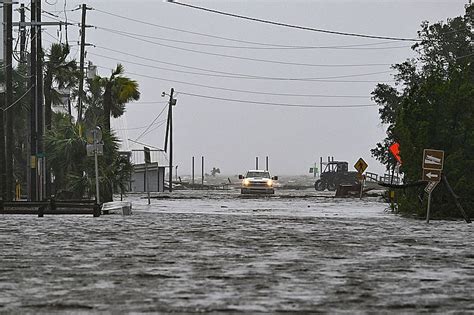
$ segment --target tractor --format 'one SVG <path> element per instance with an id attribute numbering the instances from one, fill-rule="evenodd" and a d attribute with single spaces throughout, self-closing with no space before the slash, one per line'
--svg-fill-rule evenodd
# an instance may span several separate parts
<path id="1" fill-rule="evenodd" d="M 323 191 L 327 189 L 331 191 L 335 191 L 341 184 L 350 185 L 355 185 L 359 184 L 358 176 L 358 171 L 348 171 L 348 162 L 340 161 L 332 161 L 325 163 L 325 169 L 321 172 L 320 179 L 315 182 L 315 189 L 319 191 Z"/>

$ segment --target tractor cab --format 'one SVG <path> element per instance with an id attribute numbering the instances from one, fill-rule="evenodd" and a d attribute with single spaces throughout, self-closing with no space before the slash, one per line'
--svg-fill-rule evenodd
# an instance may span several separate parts
<path id="1" fill-rule="evenodd" d="M 358 183 L 357 172 L 349 171 L 348 168 L 348 162 L 342 161 L 332 161 L 325 163 L 325 166 L 321 174 L 320 179 L 315 182 L 315 189 L 319 191 L 328 190 L 336 190 L 339 185 L 344 184 L 348 184 L 353 185 Z"/>
<path id="2" fill-rule="evenodd" d="M 348 162 L 338 161 L 334 161 L 326 163 L 326 167 L 324 169 L 322 173 L 333 172 L 341 173 L 342 172 L 348 172 Z"/>

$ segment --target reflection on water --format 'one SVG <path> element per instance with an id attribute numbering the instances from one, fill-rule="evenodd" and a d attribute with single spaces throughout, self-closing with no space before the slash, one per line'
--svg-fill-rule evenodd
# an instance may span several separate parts
<path id="1" fill-rule="evenodd" d="M 231 311 L 254 312 L 379 312 L 383 310 L 397 312 L 417 312 L 421 311 L 445 313 L 451 311 L 474 312 L 474 255 L 472 251 L 472 227 L 459 221 L 425 223 L 395 216 L 384 211 L 386 205 L 375 200 L 337 200 L 330 198 L 301 195 L 297 198 L 276 196 L 271 198 L 239 198 L 237 194 L 223 192 L 201 198 L 202 193 L 196 192 L 194 198 L 176 193 L 177 198 L 152 200 L 152 205 L 148 207 L 146 200 L 134 197 L 134 213 L 131 217 L 105 216 L 96 219 L 89 216 L 50 216 L 42 218 L 31 216 L 2 216 L 0 222 L 0 312 L 28 313 L 146 312 L 216 312 Z"/>

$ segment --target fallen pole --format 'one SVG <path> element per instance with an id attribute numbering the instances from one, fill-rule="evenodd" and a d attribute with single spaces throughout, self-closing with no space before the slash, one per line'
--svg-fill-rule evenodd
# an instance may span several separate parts
<path id="1" fill-rule="evenodd" d="M 469 217 L 468 217 L 459 201 L 459 197 L 455 194 L 446 177 L 443 173 L 442 175 L 442 179 L 448 190 L 454 198 L 456 205 L 465 219 L 466 223 L 471 223 L 471 221 Z"/>

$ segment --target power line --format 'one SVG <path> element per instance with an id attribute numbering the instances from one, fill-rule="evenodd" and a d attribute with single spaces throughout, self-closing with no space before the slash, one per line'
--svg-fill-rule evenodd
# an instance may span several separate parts
<path id="1" fill-rule="evenodd" d="M 376 39 L 386 40 L 403 41 L 420 42 L 420 39 L 408 38 L 381 36 L 362 34 L 346 32 L 335 31 L 308 27 L 278 22 L 256 18 L 235 14 L 211 9 L 193 5 L 179 2 L 172 0 L 168 0 L 169 3 L 204 11 L 216 14 L 228 16 L 241 19 L 248 20 L 261 23 L 268 24 L 290 28 L 302 30 L 345 36 L 358 37 Z"/>
<path id="2" fill-rule="evenodd" d="M 318 97 L 341 98 L 353 98 L 351 97 L 359 98 L 363 98 L 362 96 L 340 95 L 331 95 L 309 94 L 303 94 L 281 93 L 274 93 L 257 91 L 236 89 L 227 88 L 207 85 L 189 82 L 158 77 L 130 72 L 126 71 L 129 75 L 133 75 L 137 76 L 161 81 L 177 83 L 192 86 L 203 88 L 232 92 L 251 94 L 273 96 L 296 97 Z M 346 83 L 376 83 L 381 81 L 343 81 Z M 110 70 L 110 68 L 97 65 L 95 65 L 99 68 Z M 342 81 L 327 81 L 333 83 L 339 83 Z M 396 82 L 392 80 L 393 81 L 383 81 L 386 82 Z"/>
<path id="3" fill-rule="evenodd" d="M 271 106 L 290 107 L 316 108 L 334 108 L 332 109 L 341 108 L 351 108 L 370 107 L 374 107 L 379 106 L 376 104 L 351 105 L 341 105 L 337 106 L 327 105 L 312 105 L 300 104 L 284 103 L 264 102 L 248 100 L 236 99 L 216 97 L 212 96 L 197 94 L 190 93 L 179 91 L 179 94 L 195 97 L 209 99 L 224 101 L 250 104 L 263 105 Z"/>
<path id="4" fill-rule="evenodd" d="M 1 109 L 5 112 L 18 103 L 35 87 L 34 85 L 30 87 L 26 92 L 10 105 L 7 107 L 3 109 Z"/>
<path id="5" fill-rule="evenodd" d="M 128 128 L 123 128 L 115 129 L 114 127 L 114 130 L 118 131 L 122 131 L 137 130 L 144 129 L 149 127 L 149 125 L 145 125 L 147 126 L 136 127 Z M 162 125 L 162 123 L 166 122 L 166 120 L 162 120 L 152 124 L 154 125 L 158 125 L 158 127 Z"/>
<path id="6" fill-rule="evenodd" d="M 144 133 L 142 137 L 143 137 L 151 133 L 159 128 L 165 124 L 167 120 L 163 120 L 165 121 L 162 121 L 155 127 L 149 130 L 148 132 Z"/>
<path id="7" fill-rule="evenodd" d="M 161 78 L 153 76 L 135 73 L 127 71 L 125 71 L 129 74 L 147 78 L 170 82 L 179 83 L 197 86 L 204 87 L 206 87 L 214 89 L 221 89 L 225 90 L 227 89 L 219 88 L 191 83 L 189 82 L 169 79 Z M 329 80 L 323 79 L 325 80 L 318 80 L 314 82 L 335 83 L 371 83 L 392 82 L 396 82 L 393 80 Z M 113 69 L 109 67 L 97 66 L 98 67 L 103 68 L 109 70 Z M 239 91 L 240 90 L 235 90 L 235 91 Z"/>
<path id="8" fill-rule="evenodd" d="M 389 44 L 385 42 L 379 43 L 353 44 L 349 45 L 320 46 L 285 46 L 281 47 L 279 46 L 275 47 L 271 46 L 240 46 L 216 44 L 206 43 L 200 42 L 179 40 L 155 36 L 145 35 L 121 30 L 117 29 L 111 29 L 106 27 L 95 25 L 94 27 L 101 30 L 120 33 L 133 36 L 140 36 L 146 38 L 153 39 L 170 42 L 188 44 L 202 46 L 214 47 L 221 48 L 240 49 L 259 50 L 306 50 L 323 49 L 346 50 L 385 50 L 390 49 L 407 48 L 412 46 L 410 45 L 397 46 L 383 47 L 372 47 L 375 46 L 384 45 Z"/>
<path id="9" fill-rule="evenodd" d="M 138 63 L 122 59 L 114 58 L 94 53 L 89 53 L 89 54 L 98 56 L 103 58 L 115 60 L 127 63 L 141 66 L 151 68 L 181 73 L 205 76 L 218 77 L 237 79 L 265 80 L 286 81 L 308 81 L 310 82 L 322 80 L 355 77 L 367 76 L 381 74 L 391 73 L 393 70 L 375 72 L 358 74 L 345 75 L 325 77 L 313 78 L 290 78 L 280 77 L 258 76 L 248 75 L 242 74 L 230 75 L 224 75 L 203 73 L 193 72 L 180 70 L 161 67 Z"/>
<path id="10" fill-rule="evenodd" d="M 166 108 L 168 108 L 168 106 L 165 106 L 155 118 L 149 125 L 146 130 L 141 133 L 135 140 L 136 141 L 137 141 L 142 137 L 143 137 L 146 132 L 150 129 L 157 120 L 163 113 Z"/>
<path id="11" fill-rule="evenodd" d="M 183 51 L 195 53 L 226 58 L 242 60 L 266 63 L 288 65 L 294 66 L 317 67 L 321 67 L 321 65 L 319 64 L 299 63 L 274 60 L 263 59 L 246 57 L 227 54 L 223 54 L 203 51 L 192 49 L 175 46 L 166 44 L 159 43 L 142 38 L 114 31 L 106 31 L 115 34 L 133 39 L 144 42 L 159 46 L 164 47 L 170 48 Z M 382 65 L 381 63 L 377 65 Z M 343 66 L 342 64 L 338 66 Z M 384 64 L 385 66 L 388 64 Z"/>
<path id="12" fill-rule="evenodd" d="M 211 38 L 227 41 L 239 43 L 244 44 L 249 44 L 253 45 L 280 48 L 297 48 L 302 46 L 297 46 L 276 44 L 260 42 L 251 41 L 243 40 L 227 37 L 219 36 L 203 33 L 175 28 L 161 25 L 154 23 L 149 22 L 128 17 L 94 8 L 93 10 L 107 15 L 112 16 L 126 20 L 131 21 L 145 25 L 152 26 L 158 28 L 195 35 Z M 387 44 L 385 43 L 372 43 L 375 44 Z M 419 41 L 418 39 L 414 41 Z"/>
<path id="13" fill-rule="evenodd" d="M 299 66 L 318 67 L 351 67 L 386 66 L 390 66 L 391 64 L 384 63 L 362 64 L 314 64 L 298 63 L 264 59 L 252 58 L 226 54 L 215 53 L 169 45 L 145 39 L 146 38 L 157 38 L 152 36 L 146 36 L 142 34 L 138 34 L 129 32 L 120 31 L 103 27 L 97 26 L 91 26 L 99 30 L 100 30 L 121 36 L 159 46 L 180 50 L 189 52 L 221 57 L 251 61 L 270 63 Z M 392 47 L 393 48 L 399 48 L 410 47 L 408 46 Z M 367 44 L 369 45 L 382 44 L 380 43 L 374 43 L 372 44 Z M 299 47 L 297 46 L 292 46 L 292 48 Z"/>
<path id="14" fill-rule="evenodd" d="M 247 90 L 227 88 L 207 85 L 177 80 L 162 78 L 141 74 L 139 74 L 127 71 L 127 73 L 141 77 L 149 78 L 162 81 L 178 83 L 186 85 L 217 90 L 232 92 L 260 95 L 274 96 L 293 97 L 318 98 L 367 98 L 366 96 L 358 95 L 338 95 L 316 94 L 292 93 L 283 93 L 267 92 Z M 350 83 L 367 82 L 372 83 L 381 81 L 343 81 Z M 137 104 L 150 104 L 161 103 L 163 102 L 137 102 Z M 110 68 L 97 65 L 97 67 L 105 69 L 109 69 Z M 98 48 L 107 49 L 98 46 L 96 47 Z M 332 82 L 341 82 L 339 81 L 329 81 Z M 123 53 L 127 55 L 131 54 Z M 385 82 L 390 82 L 388 81 L 382 81 Z M 114 50 L 108 49 L 114 51 Z"/>

